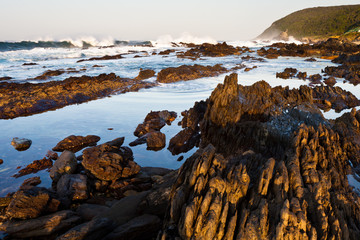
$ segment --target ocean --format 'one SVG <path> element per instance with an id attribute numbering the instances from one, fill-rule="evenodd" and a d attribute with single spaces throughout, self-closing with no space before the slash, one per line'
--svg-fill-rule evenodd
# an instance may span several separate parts
<path id="1" fill-rule="evenodd" d="M 268 59 L 264 62 L 246 61 L 240 58 L 247 55 L 219 57 L 202 57 L 196 60 L 177 58 L 175 52 L 165 56 L 157 55 L 160 51 L 171 49 L 178 51 L 188 50 L 180 42 L 189 42 L 200 43 L 204 42 L 217 43 L 212 39 L 174 39 L 167 37 L 154 41 L 133 41 L 81 39 L 77 40 L 43 41 L 0 42 L 0 77 L 12 77 L 8 82 L 33 83 L 38 83 L 46 81 L 60 81 L 72 76 L 94 76 L 104 73 L 114 73 L 120 77 L 133 78 L 138 75 L 140 69 L 153 69 L 156 73 L 165 68 L 196 64 L 207 65 L 223 64 L 225 68 L 231 68 L 239 64 L 244 64 L 248 67 L 258 67 L 246 73 L 243 68 L 236 71 L 239 75 L 239 84 L 249 85 L 261 80 L 265 80 L 272 86 L 288 86 L 293 89 L 310 83 L 306 80 L 292 79 L 287 80 L 276 78 L 276 72 L 281 72 L 287 67 L 292 67 L 309 74 L 318 74 L 327 66 L 337 66 L 329 60 L 319 59 L 315 62 L 305 62 L 304 58 L 292 57 L 280 57 L 276 59 Z M 147 113 L 151 111 L 164 110 L 176 111 L 178 116 L 171 126 L 165 126 L 161 131 L 166 134 L 167 143 L 181 129 L 177 124 L 181 119 L 181 112 L 192 107 L 195 101 L 204 100 L 209 97 L 212 91 L 218 84 L 223 82 L 225 74 L 216 77 L 204 78 L 190 81 L 165 84 L 152 88 L 124 94 L 119 94 L 77 105 L 71 105 L 57 110 L 9 120 L 0 120 L 0 157 L 4 162 L 0 167 L 0 197 L 16 190 L 21 183 L 26 179 L 33 176 L 40 176 L 42 181 L 41 186 L 50 186 L 51 180 L 47 171 L 43 171 L 18 178 L 11 177 L 19 170 L 33 161 L 44 158 L 48 150 L 52 148 L 61 140 L 70 135 L 80 135 L 84 136 L 93 134 L 101 137 L 100 144 L 118 137 L 125 137 L 125 146 L 137 138 L 132 134 L 138 124 L 142 123 Z M 134 160 L 141 166 L 150 166 L 176 169 L 180 167 L 183 162 L 176 161 L 182 155 L 185 159 L 193 153 L 196 148 L 187 153 L 174 156 L 165 148 L 159 151 L 147 151 L 145 144 L 130 148 L 134 151 Z M 272 43 L 268 42 L 244 41 L 231 41 L 227 43 L 236 46 L 246 46 L 255 51 L 248 55 L 258 57 L 255 50 Z M 32 140 L 32 145 L 28 150 L 21 152 L 15 150 L 10 144 L 13 137 L 28 138 Z M 73 69 L 69 72 L 43 81 L 34 78 L 49 70 L 59 69 Z M 353 93 L 356 97 L 360 98 L 360 87 L 344 83 L 342 79 L 337 79 L 337 85 Z M 116 54 L 122 54 L 124 58 L 114 60 L 77 62 L 79 60 Z M 336 118 L 348 109 L 341 113 L 330 111 L 323 114 L 327 118 Z M 155 76 L 146 81 L 156 81 Z"/>

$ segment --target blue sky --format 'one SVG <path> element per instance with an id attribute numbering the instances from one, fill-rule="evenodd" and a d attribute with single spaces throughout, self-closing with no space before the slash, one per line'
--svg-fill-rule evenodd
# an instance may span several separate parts
<path id="1" fill-rule="evenodd" d="M 183 0 L 179 1 L 163 0 L 103 0 L 99 1 L 89 0 L 0 0 L 0 40 L 35 40 L 41 38 L 58 39 L 70 37 L 93 36 L 99 38 L 111 37 L 122 40 L 155 40 L 160 36 L 168 34 L 176 38 L 185 32 L 198 37 L 209 36 L 217 40 L 248 40 L 254 38 L 273 23 L 272 22 L 297 10 L 310 7 L 355 4 L 359 4 L 359 1 L 351 0 L 304 0 L 300 1 L 278 0 L 224 0 L 220 1 L 210 0 Z"/>

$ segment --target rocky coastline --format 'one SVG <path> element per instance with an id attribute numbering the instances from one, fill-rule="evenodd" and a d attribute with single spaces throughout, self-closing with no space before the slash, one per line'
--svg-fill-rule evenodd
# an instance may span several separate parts
<path id="1" fill-rule="evenodd" d="M 148 150 L 155 151 L 166 147 L 166 135 L 160 129 L 171 124 L 177 116 L 176 112 L 167 110 L 151 111 L 133 132 L 137 139 L 125 147 L 122 135 L 111 141 L 99 144 L 100 135 L 79 136 L 71 135 L 61 141 L 41 160 L 36 160 L 16 174 L 21 177 L 47 168 L 53 183 L 48 187 L 39 187 L 41 179 L 35 176 L 25 180 L 18 190 L 0 199 L 0 239 L 169 239 L 360 239 L 360 196 L 349 183 L 349 176 L 357 177 L 360 173 L 360 110 L 356 110 L 360 102 L 353 94 L 330 83 L 329 77 L 341 77 L 355 85 L 359 82 L 359 46 L 330 39 L 316 45 L 298 45 L 278 43 L 258 50 L 258 55 L 269 59 L 281 56 L 326 57 L 341 65 L 337 67 L 327 67 L 324 71 L 329 78 L 323 80 L 291 68 L 287 68 L 275 76 L 287 79 L 293 78 L 304 79 L 309 78 L 313 84 L 295 89 L 287 87 L 272 87 L 264 81 L 259 81 L 249 86 L 238 84 L 238 75 L 233 73 L 225 77 L 224 83 L 217 86 L 206 100 L 194 103 L 193 107 L 181 113 L 181 131 L 170 139 L 168 149 L 175 156 L 197 147 L 197 151 L 184 162 L 179 170 L 151 167 L 142 167 L 137 163 L 131 146 L 146 144 Z M 0 118 L 7 119 L 34 114 L 115 94 L 152 87 L 159 83 L 182 81 L 217 75 L 234 71 L 220 65 L 204 66 L 195 64 L 163 69 L 158 72 L 148 69 L 141 69 L 138 76 L 133 79 L 120 78 L 114 74 L 104 74 L 94 77 L 85 76 L 34 84 L 0 82 Z M 190 45 L 190 51 L 175 54 L 180 58 L 222 57 L 228 55 L 239 55 L 252 51 L 245 48 L 235 48 L 226 44 L 212 45 Z M 325 119 L 322 112 L 331 109 L 339 112 L 345 109 L 352 110 L 333 120 Z M 85 61 L 110 60 L 108 56 L 90 59 Z M 156 81 L 145 80 L 156 76 Z M 159 54 L 164 55 L 174 53 L 170 51 Z M 256 61 L 265 61 L 261 58 L 252 58 Z M 116 59 L 122 59 L 120 54 Z"/>

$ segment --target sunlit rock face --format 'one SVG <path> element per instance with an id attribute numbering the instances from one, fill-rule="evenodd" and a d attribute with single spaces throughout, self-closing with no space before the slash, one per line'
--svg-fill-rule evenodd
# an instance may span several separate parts
<path id="1" fill-rule="evenodd" d="M 359 165 L 360 154 L 358 150 L 359 143 L 351 140 L 360 136 L 356 123 L 360 114 L 353 111 L 351 116 L 344 117 L 331 122 L 325 120 L 319 110 L 321 101 L 331 99 L 331 86 L 322 91 L 305 87 L 295 90 L 280 87 L 272 88 L 265 82 L 259 82 L 247 88 L 237 84 L 237 75 L 231 75 L 213 91 L 208 101 L 207 109 L 201 124 L 201 148 L 187 160 L 179 171 L 179 176 L 172 189 L 170 204 L 168 208 L 161 239 L 174 239 L 178 237 L 185 239 L 351 239 L 360 239 L 360 199 L 348 184 L 347 175 L 351 173 L 350 158 L 355 166 Z M 350 121 L 354 123 L 346 131 L 341 128 Z M 321 98 L 315 98 L 317 91 L 321 91 Z"/>

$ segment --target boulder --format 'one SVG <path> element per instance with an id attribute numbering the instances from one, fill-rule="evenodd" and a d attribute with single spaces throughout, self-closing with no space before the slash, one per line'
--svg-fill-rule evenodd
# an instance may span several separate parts
<path id="1" fill-rule="evenodd" d="M 72 152 L 66 150 L 64 151 L 63 151 L 59 158 L 54 162 L 53 166 L 50 171 L 50 176 L 55 183 L 59 180 L 62 175 L 67 174 L 71 174 L 75 172 L 77 167 L 77 160 L 75 154 Z"/>
<path id="2" fill-rule="evenodd" d="M 133 160 L 133 155 L 131 149 L 124 147 L 120 147 L 123 141 L 123 138 L 121 144 L 115 140 L 95 147 L 88 148 L 83 151 L 83 159 L 82 163 L 83 167 L 87 170 L 97 178 L 101 180 L 108 181 L 113 181 L 122 178 L 126 178 L 137 174 L 140 170 L 140 166 L 136 164 Z"/>
<path id="3" fill-rule="evenodd" d="M 11 144 L 16 150 L 21 151 L 27 150 L 31 146 L 32 142 L 30 139 L 23 138 L 19 138 L 15 137 L 12 141 Z"/>
<path id="4" fill-rule="evenodd" d="M 143 123 L 139 124 L 134 132 L 134 136 L 140 137 L 149 132 L 154 131 L 158 131 L 167 124 L 169 125 L 174 121 L 177 116 L 176 112 L 165 110 L 161 111 L 151 111 L 151 112 L 147 114 Z"/>
<path id="5" fill-rule="evenodd" d="M 89 135 L 85 137 L 81 136 L 78 136 L 72 135 L 67 137 L 61 141 L 52 149 L 53 151 L 62 152 L 65 150 L 71 151 L 71 152 L 75 153 L 86 147 L 91 146 L 95 146 L 96 144 L 100 139 L 100 137 L 93 135 Z"/>
<path id="6" fill-rule="evenodd" d="M 166 138 L 165 134 L 162 133 L 158 131 L 154 131 L 156 132 L 152 132 L 145 134 L 147 135 L 146 137 L 147 149 L 152 150 L 159 150 L 165 147 L 166 143 Z"/>
<path id="7" fill-rule="evenodd" d="M 333 77 L 328 77 L 330 78 L 326 78 L 324 81 L 325 84 L 329 86 L 334 86 L 336 83 L 336 79 Z"/>
<path id="8" fill-rule="evenodd" d="M 77 174 L 66 174 L 61 176 L 61 177 L 57 183 L 57 188 L 56 186 L 58 197 L 70 199 L 72 201 L 80 200 L 84 200 L 88 198 L 89 194 L 88 193 L 87 178 L 85 175 Z"/>
<path id="9" fill-rule="evenodd" d="M 154 70 L 146 69 L 140 69 L 140 71 L 138 75 L 135 79 L 136 80 L 144 80 L 152 77 L 155 76 L 155 72 Z"/>
<path id="10" fill-rule="evenodd" d="M 18 190 L 13 196 L 11 201 L 6 211 L 6 217 L 10 218 L 21 219 L 25 219 L 36 218 L 46 213 L 53 212 L 57 211 L 59 204 L 60 206 L 60 201 L 56 199 L 55 194 L 51 192 L 45 188 L 39 187 L 23 187 Z"/>

